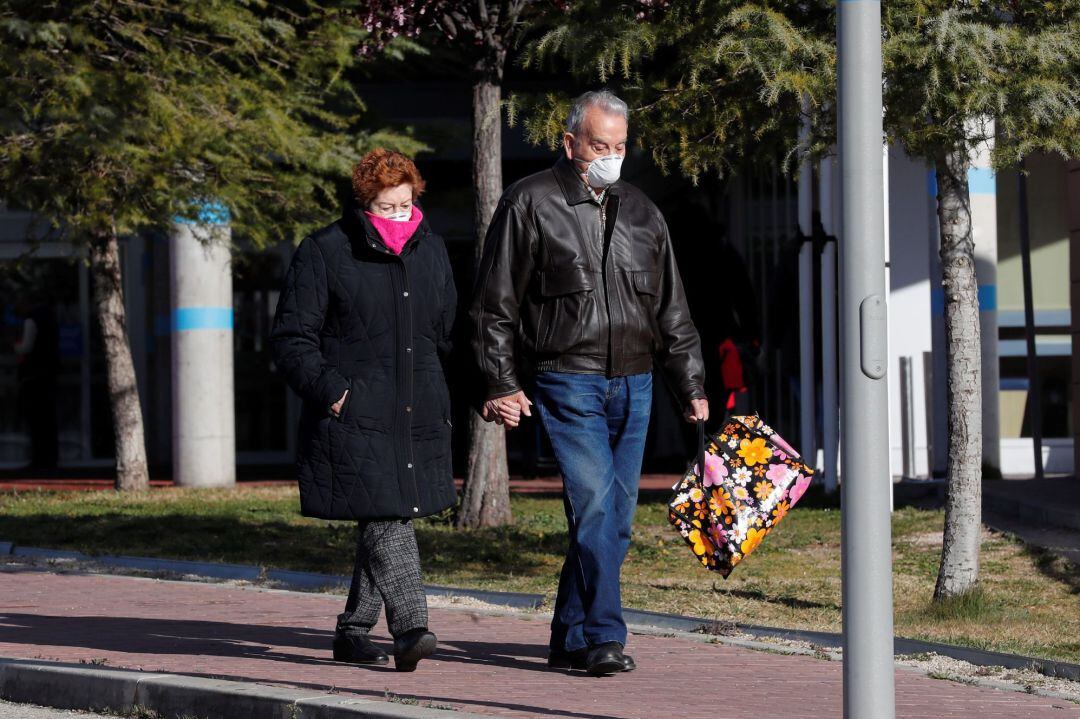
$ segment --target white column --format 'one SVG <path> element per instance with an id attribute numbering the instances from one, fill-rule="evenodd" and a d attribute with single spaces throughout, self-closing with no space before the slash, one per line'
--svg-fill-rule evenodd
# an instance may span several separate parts
<path id="1" fill-rule="evenodd" d="M 822 434 L 823 456 L 822 470 L 824 490 L 831 493 L 838 487 L 838 462 L 840 417 L 837 318 L 837 242 L 832 239 L 827 239 L 822 250 L 821 263 L 822 361 L 822 391 L 823 423 Z M 819 201 L 822 226 L 827 238 L 836 238 L 839 234 L 840 218 L 838 183 L 839 179 L 834 171 L 835 158 L 830 156 L 823 159 L 819 166 L 820 187 Z"/>
<path id="2" fill-rule="evenodd" d="M 983 461 L 984 471 L 1000 473 L 1000 371 L 998 347 L 997 286 L 997 214 L 996 179 L 990 163 L 990 155 L 994 146 L 994 124 L 992 120 L 978 122 L 972 129 L 986 140 L 978 145 L 972 153 L 968 179 L 980 313 L 982 356 L 982 404 Z"/>
<path id="3" fill-rule="evenodd" d="M 209 203 L 203 207 L 196 219 L 174 218 L 170 239 L 172 359 L 172 445 L 174 482 L 179 486 L 202 487 L 225 487 L 234 485 L 236 475 L 233 358 L 233 323 L 230 233 L 227 209 Z"/>

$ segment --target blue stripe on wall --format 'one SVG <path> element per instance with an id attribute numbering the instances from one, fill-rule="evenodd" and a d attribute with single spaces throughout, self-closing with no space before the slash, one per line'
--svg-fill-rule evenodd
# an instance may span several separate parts
<path id="1" fill-rule="evenodd" d="M 230 214 L 228 208 L 217 202 L 209 202 L 199 204 L 195 219 L 190 218 L 177 215 L 173 217 L 173 222 L 180 224 L 226 225 L 230 222 Z"/>
<path id="2" fill-rule="evenodd" d="M 978 289 L 978 297 L 980 312 L 992 312 L 997 310 L 997 300 L 996 285 L 980 285 Z M 933 288 L 931 291 L 931 311 L 933 316 L 943 316 L 945 307 L 944 290 L 941 288 Z"/>
<path id="3" fill-rule="evenodd" d="M 231 330 L 233 326 L 233 309 L 229 307 L 186 307 L 173 309 L 172 318 L 172 331 L 205 330 Z"/>
<path id="4" fill-rule="evenodd" d="M 996 177 L 992 169 L 988 168 L 969 168 L 968 173 L 969 195 L 996 195 Z"/>
<path id="5" fill-rule="evenodd" d="M 989 168 L 969 168 L 968 175 L 969 195 L 996 195 L 996 176 L 993 170 Z M 927 173 L 927 192 L 930 197 L 936 198 L 938 190 L 936 176 L 936 171 L 931 169 Z"/>

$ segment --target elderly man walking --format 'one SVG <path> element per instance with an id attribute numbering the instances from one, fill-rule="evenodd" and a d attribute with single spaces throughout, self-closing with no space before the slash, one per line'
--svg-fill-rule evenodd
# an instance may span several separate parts
<path id="1" fill-rule="evenodd" d="M 708 419 L 699 337 L 691 321 L 665 222 L 655 205 L 639 190 L 619 179 L 627 144 L 628 110 L 625 103 L 607 90 L 582 94 L 568 117 L 562 155 L 552 168 L 520 180 L 505 191 L 488 230 L 471 312 L 475 328 L 474 351 L 488 385 L 483 417 L 514 428 L 533 405 L 524 390 L 528 381 L 562 475 L 570 545 L 561 573 L 551 630 L 548 666 L 600 675 L 635 669 L 634 661 L 623 652 L 628 633 L 621 613 L 620 572 L 629 544 L 651 405 L 653 361 L 661 366 L 684 404 L 686 420 Z"/>

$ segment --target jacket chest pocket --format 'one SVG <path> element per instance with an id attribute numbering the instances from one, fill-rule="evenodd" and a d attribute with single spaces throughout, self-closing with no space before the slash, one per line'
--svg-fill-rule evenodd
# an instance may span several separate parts
<path id="1" fill-rule="evenodd" d="M 537 326 L 537 352 L 556 353 L 564 352 L 580 343 L 584 335 L 584 327 L 593 320 L 595 302 L 592 295 L 597 286 L 597 273 L 587 268 L 574 267 L 560 270 L 547 270 L 539 272 L 539 290 L 542 300 Z"/>
<path id="2" fill-rule="evenodd" d="M 660 341 L 660 333 L 657 318 L 657 305 L 660 292 L 660 272 L 651 270 L 636 270 L 628 272 L 634 292 L 635 301 L 633 305 L 638 313 L 640 326 L 651 338 L 651 347 L 655 351 Z"/>

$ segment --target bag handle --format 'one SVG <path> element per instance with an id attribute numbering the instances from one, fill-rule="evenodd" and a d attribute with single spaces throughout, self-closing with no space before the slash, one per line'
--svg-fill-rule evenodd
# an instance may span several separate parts
<path id="1" fill-rule="evenodd" d="M 697 424 L 698 446 L 698 466 L 701 479 L 704 483 L 705 473 L 705 423 L 703 419 L 698 419 L 696 423 Z"/>

